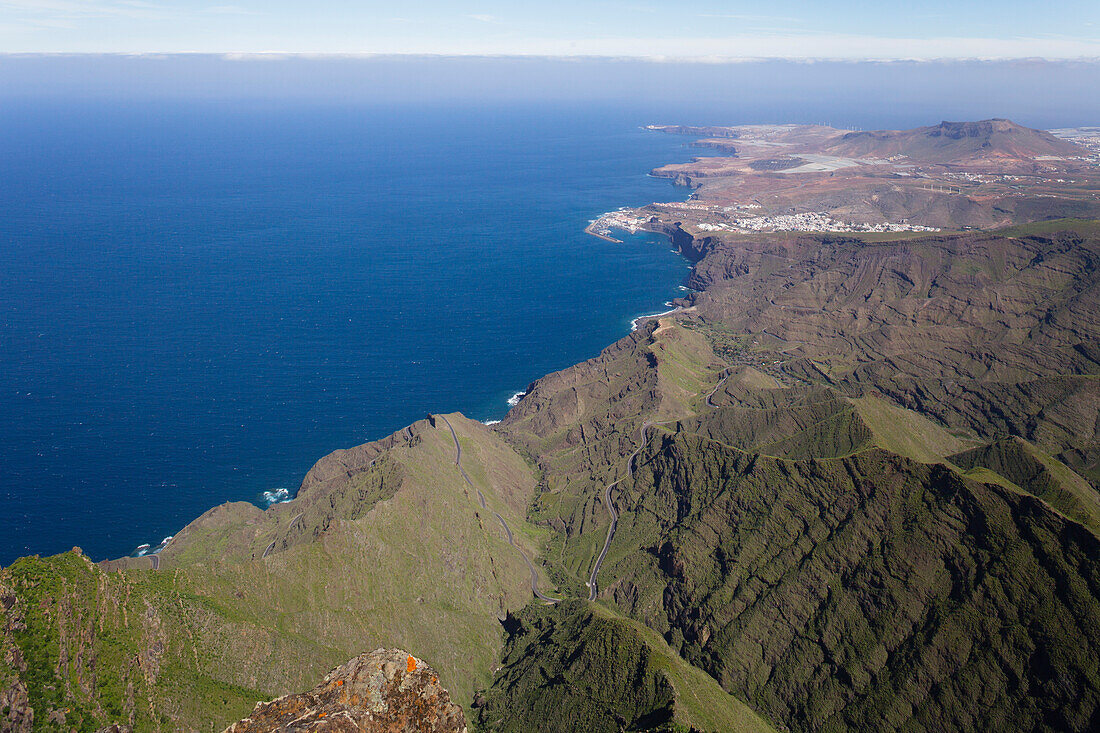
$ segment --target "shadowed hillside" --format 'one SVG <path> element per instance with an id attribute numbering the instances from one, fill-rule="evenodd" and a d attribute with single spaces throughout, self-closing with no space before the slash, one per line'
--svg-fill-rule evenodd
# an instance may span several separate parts
<path id="1" fill-rule="evenodd" d="M 877 243 L 836 236 L 709 237 L 701 248 L 697 277 L 707 290 L 691 298 L 685 311 L 621 342 L 600 357 L 540 383 L 504 425 L 513 440 L 539 447 L 534 417 L 614 364 L 617 387 L 585 409 L 558 413 L 557 434 L 595 434 L 602 417 L 633 403 L 651 412 L 630 419 L 638 455 L 604 470 L 609 451 L 585 451 L 575 480 L 537 495 L 534 517 L 560 528 L 557 553 L 582 578 L 584 554 L 593 559 L 609 528 L 599 489 L 620 478 L 611 494 L 619 515 L 598 583 L 599 597 L 661 633 L 674 649 L 766 716 L 794 729 L 1092 729 L 1100 720 L 1100 670 L 1096 666 L 1100 551 L 1095 528 L 1098 403 L 1097 238 L 1094 224 L 1060 230 L 928 237 Z M 680 329 L 705 340 L 713 355 L 697 352 L 699 395 L 659 414 L 656 406 L 673 404 L 652 380 L 656 342 L 668 362 L 696 338 L 671 336 Z M 560 511 L 585 497 L 589 514 Z"/>
<path id="2" fill-rule="evenodd" d="M 506 621 L 507 637 L 502 666 L 489 690 L 479 695 L 476 705 L 480 724 L 487 729 L 506 731 L 657 731 L 690 730 L 735 732 L 768 731 L 773 729 L 738 700 L 721 689 L 711 677 L 685 663 L 654 631 L 599 607 L 572 601 L 552 608 L 530 607 Z"/>
<path id="3" fill-rule="evenodd" d="M 1100 720 L 1100 670 L 1097 666 L 1100 578 L 1100 544 L 1095 536 L 1022 493 L 961 478 L 942 465 L 924 466 L 874 448 L 845 459 L 787 461 L 750 454 L 685 433 L 654 440 L 641 457 L 634 482 L 622 490 L 621 546 L 610 569 L 617 582 L 606 592 L 629 612 L 664 633 L 685 658 L 711 672 L 727 688 L 772 717 L 798 729 L 1021 729 L 1088 730 Z"/>

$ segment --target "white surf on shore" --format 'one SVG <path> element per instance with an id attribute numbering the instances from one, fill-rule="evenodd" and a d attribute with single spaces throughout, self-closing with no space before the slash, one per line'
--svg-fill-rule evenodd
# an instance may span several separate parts
<path id="1" fill-rule="evenodd" d="M 671 309 L 662 312 L 650 314 L 641 315 L 635 318 L 631 322 L 631 333 L 638 328 L 641 321 L 662 316 L 671 314 L 677 312 L 680 308 L 671 307 Z M 672 306 L 671 302 L 666 302 L 665 306 Z"/>
<path id="2" fill-rule="evenodd" d="M 261 497 L 262 501 L 269 506 L 280 503 L 285 503 L 292 500 L 289 490 L 285 488 L 278 488 L 274 490 L 262 492 Z"/>
<path id="3" fill-rule="evenodd" d="M 156 554 L 163 550 L 169 543 L 173 539 L 174 535 L 169 535 L 160 541 L 158 545 L 154 547 L 147 543 L 140 544 L 131 554 L 131 557 L 144 557 L 150 555 Z"/>

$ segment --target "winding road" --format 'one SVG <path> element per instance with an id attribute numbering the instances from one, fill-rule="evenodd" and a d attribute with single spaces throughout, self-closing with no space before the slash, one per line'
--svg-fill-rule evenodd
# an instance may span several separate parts
<path id="1" fill-rule="evenodd" d="M 705 400 L 707 405 L 713 408 L 717 408 L 719 406 L 713 402 L 713 397 L 719 389 L 732 375 L 732 367 L 727 367 L 724 371 L 723 369 L 724 374 L 716 385 L 706 396 Z"/>
<path id="2" fill-rule="evenodd" d="M 523 558 L 530 573 L 531 590 L 535 597 L 545 602 L 553 604 L 558 603 L 561 599 L 548 596 L 538 590 L 538 575 L 535 567 L 525 552 L 515 543 L 512 531 L 502 516 L 493 510 L 493 515 L 497 518 L 505 532 L 508 542 Z M 482 492 L 471 481 L 461 465 L 461 447 L 454 428 L 445 416 L 439 415 L 450 431 L 454 442 L 456 451 L 455 464 L 468 485 L 476 490 L 479 503 L 482 508 L 486 508 L 486 503 Z"/>
<path id="3" fill-rule="evenodd" d="M 472 482 L 462 467 L 460 462 L 461 458 L 461 447 L 453 427 L 449 421 L 444 415 L 439 416 L 445 423 L 450 431 L 455 444 L 456 451 L 455 464 L 458 468 L 467 484 L 477 492 L 478 500 L 481 508 L 486 508 L 486 503 L 482 492 Z"/>
<path id="4" fill-rule="evenodd" d="M 532 593 L 539 599 L 552 604 L 558 603 L 562 599 L 547 596 L 538 590 L 538 579 L 537 572 L 534 565 L 526 554 L 514 541 L 512 532 L 503 517 L 498 513 L 494 511 L 493 513 L 499 521 L 505 532 L 509 543 L 523 558 L 527 566 L 530 573 Z"/>
<path id="5" fill-rule="evenodd" d="M 304 513 L 298 513 L 291 521 L 287 529 L 287 536 L 293 528 L 296 522 L 300 520 Z M 265 559 L 274 548 L 277 541 L 277 539 L 271 542 L 265 550 L 260 559 Z M 374 461 L 370 464 L 373 465 Z"/>
<path id="6" fill-rule="evenodd" d="M 594 565 L 587 585 L 590 589 L 589 600 L 594 601 L 598 593 L 597 580 L 597 575 L 607 554 L 617 528 L 618 514 L 611 497 L 613 489 L 624 480 L 633 476 L 635 458 L 645 445 L 647 428 L 678 422 L 678 420 L 667 420 L 662 422 L 646 421 L 640 429 L 640 446 L 627 458 L 627 475 L 606 486 L 604 493 L 604 501 L 610 515 L 611 521 L 603 548 Z M 734 368 L 728 367 L 719 373 L 721 377 L 717 384 L 706 396 L 705 401 L 707 405 L 713 408 L 719 407 L 713 402 L 713 397 L 721 387 L 733 374 Z"/>
<path id="7" fill-rule="evenodd" d="M 624 480 L 633 476 L 635 458 L 641 451 L 645 444 L 646 439 L 645 435 L 648 428 L 677 422 L 677 420 L 668 420 L 663 422 L 646 421 L 640 429 L 640 446 L 627 458 L 627 475 L 606 486 L 604 494 L 604 501 L 611 517 L 611 521 L 603 548 L 593 567 L 589 580 L 587 584 L 590 590 L 589 601 L 595 601 L 597 593 L 597 575 L 609 549 L 617 527 L 618 513 L 611 498 L 611 491 Z"/>
<path id="8" fill-rule="evenodd" d="M 169 538 L 167 542 L 155 552 L 146 556 L 150 558 L 152 565 L 152 570 L 156 571 L 159 570 L 160 562 L 158 554 L 169 546 L 174 539 L 174 536 Z"/>

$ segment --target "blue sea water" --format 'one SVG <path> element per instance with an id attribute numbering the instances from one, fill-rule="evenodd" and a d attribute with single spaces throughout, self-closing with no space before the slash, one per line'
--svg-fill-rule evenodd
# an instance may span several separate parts
<path id="1" fill-rule="evenodd" d="M 384 436 L 431 412 L 460 411 L 481 421 L 503 417 L 507 398 L 541 375 L 587 358 L 629 331 L 632 317 L 664 309 L 688 270 L 660 236 L 638 235 L 613 245 L 582 233 L 589 219 L 619 206 L 685 198 L 687 192 L 645 174 L 654 166 L 700 154 L 684 147 L 685 139 L 641 131 L 638 125 L 651 120 L 593 107 L 389 107 L 203 102 L 44 102 L 4 105 L 0 116 L 0 564 L 29 553 L 50 554 L 79 545 L 94 559 L 127 554 L 142 542 L 154 544 L 218 502 L 260 499 L 262 491 L 296 487 L 312 464 L 329 451 Z"/>

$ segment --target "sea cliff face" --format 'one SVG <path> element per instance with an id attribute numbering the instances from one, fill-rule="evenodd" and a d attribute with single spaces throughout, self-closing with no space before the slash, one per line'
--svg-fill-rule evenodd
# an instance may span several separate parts
<path id="1" fill-rule="evenodd" d="M 700 262 L 715 244 L 717 240 L 706 236 L 698 237 L 688 233 L 677 223 L 660 222 L 656 221 L 645 226 L 648 230 L 660 233 L 668 236 L 671 242 L 678 252 L 694 264 Z"/>

